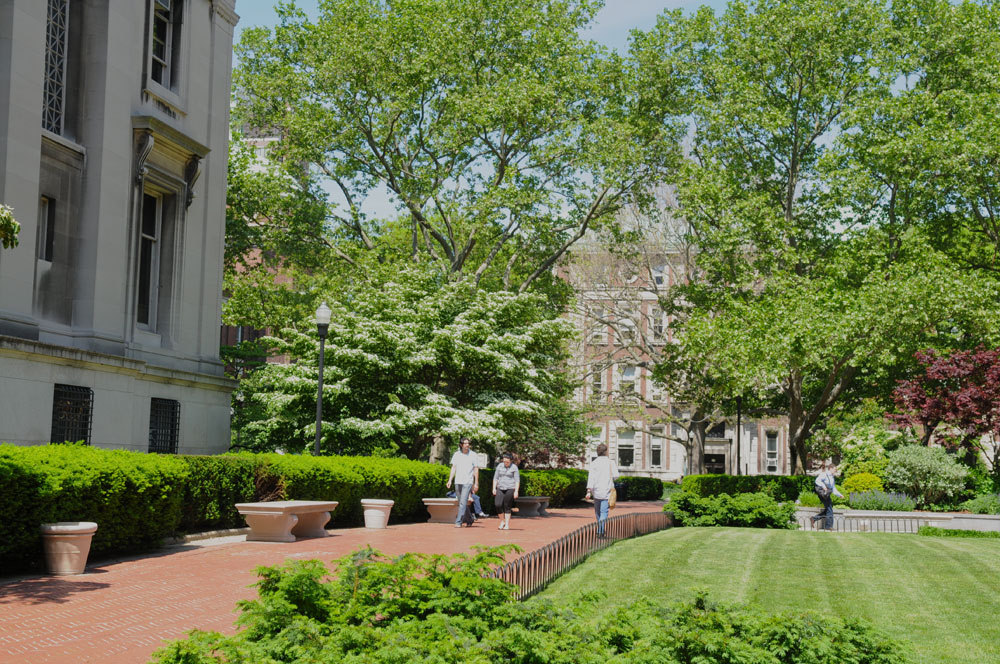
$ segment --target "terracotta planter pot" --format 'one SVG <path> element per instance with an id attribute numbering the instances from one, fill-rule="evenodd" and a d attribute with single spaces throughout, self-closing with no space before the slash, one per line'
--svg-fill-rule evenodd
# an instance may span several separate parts
<path id="1" fill-rule="evenodd" d="M 93 535 L 98 527 L 96 523 L 90 522 L 60 522 L 49 524 L 41 524 L 41 530 L 47 567 L 51 575 L 75 575 L 84 573 Z"/>
<path id="2" fill-rule="evenodd" d="M 386 529 L 391 509 L 394 504 L 394 500 L 376 499 L 362 499 L 361 503 L 363 508 L 365 523 L 365 527 L 371 529 Z"/>

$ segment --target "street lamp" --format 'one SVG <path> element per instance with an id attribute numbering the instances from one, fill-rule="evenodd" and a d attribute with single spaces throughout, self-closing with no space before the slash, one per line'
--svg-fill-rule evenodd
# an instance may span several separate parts
<path id="1" fill-rule="evenodd" d="M 316 426 L 314 452 L 315 457 L 320 455 L 320 448 L 322 420 L 322 401 L 323 379 L 325 344 L 332 312 L 324 301 L 315 312 L 315 316 L 320 342 L 320 346 L 318 362 L 318 386 L 316 412 Z"/>

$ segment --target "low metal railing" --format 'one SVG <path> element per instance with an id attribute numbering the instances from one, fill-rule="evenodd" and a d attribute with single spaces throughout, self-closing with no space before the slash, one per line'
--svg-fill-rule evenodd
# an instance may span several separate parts
<path id="1" fill-rule="evenodd" d="M 899 533 L 917 533 L 919 526 L 927 524 L 923 521 L 914 518 L 844 517 L 839 515 L 834 518 L 831 530 L 837 532 L 876 532 Z M 813 522 L 810 517 L 800 517 L 796 519 L 801 530 L 812 531 L 822 530 L 822 521 Z"/>
<path id="2" fill-rule="evenodd" d="M 605 522 L 605 535 L 599 538 L 596 522 L 580 528 L 543 547 L 518 558 L 495 570 L 493 576 L 518 586 L 517 599 L 524 599 L 536 593 L 556 577 L 577 564 L 594 552 L 605 548 L 616 541 L 650 533 L 672 527 L 672 514 L 663 512 L 632 513 L 611 517 Z"/>

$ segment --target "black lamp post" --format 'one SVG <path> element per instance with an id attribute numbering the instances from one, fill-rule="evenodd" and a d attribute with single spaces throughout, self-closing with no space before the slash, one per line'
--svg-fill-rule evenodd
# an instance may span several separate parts
<path id="1" fill-rule="evenodd" d="M 320 346 L 318 362 L 318 386 L 316 412 L 316 427 L 314 451 L 314 456 L 320 456 L 320 450 L 321 433 L 322 421 L 322 400 L 325 340 L 327 336 L 329 323 L 331 319 L 331 311 L 324 301 L 318 308 L 315 313 L 315 317 L 320 341 Z"/>
<path id="2" fill-rule="evenodd" d="M 738 396 L 736 400 L 737 406 L 737 419 L 736 442 L 736 476 L 741 474 L 740 466 L 741 460 L 741 442 L 742 424 L 741 420 L 742 410 L 742 396 Z"/>

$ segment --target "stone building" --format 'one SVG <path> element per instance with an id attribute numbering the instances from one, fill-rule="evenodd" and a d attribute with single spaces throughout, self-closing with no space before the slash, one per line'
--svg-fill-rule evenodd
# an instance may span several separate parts
<path id="1" fill-rule="evenodd" d="M 573 353 L 573 363 L 581 383 L 575 395 L 597 430 L 588 443 L 587 461 L 594 456 L 597 444 L 605 443 L 623 475 L 655 477 L 671 482 L 693 472 L 689 457 L 690 437 L 685 422 L 691 419 L 688 405 L 672 399 L 670 385 L 658 385 L 650 373 L 661 348 L 673 341 L 670 318 L 659 308 L 659 295 L 685 275 L 684 252 L 665 242 L 653 242 L 637 255 L 627 257 L 611 253 L 596 242 L 581 242 L 570 259 L 559 272 L 575 289 L 578 303 L 572 315 L 580 332 Z M 732 474 L 789 474 L 787 418 L 750 419 L 715 415 L 706 422 L 705 453 L 705 472 Z"/>
<path id="2" fill-rule="evenodd" d="M 235 0 L 5 0 L 0 3 L 0 200 L 12 207 L 22 227 L 19 247 L 0 251 L 0 441 L 26 445 L 79 439 L 100 447 L 184 453 L 213 453 L 228 449 L 231 384 L 218 358 L 233 27 L 236 23 Z"/>

